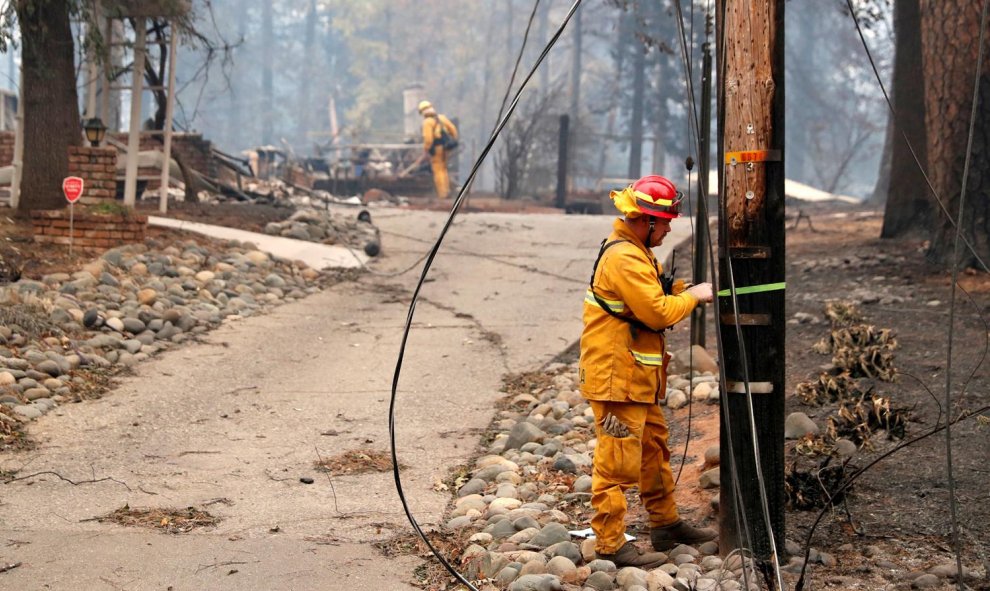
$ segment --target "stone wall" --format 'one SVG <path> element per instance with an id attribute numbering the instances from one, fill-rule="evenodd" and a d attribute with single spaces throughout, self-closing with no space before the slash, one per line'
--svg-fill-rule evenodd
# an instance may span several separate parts
<path id="1" fill-rule="evenodd" d="M 92 247 L 107 248 L 126 243 L 135 243 L 144 241 L 147 224 L 147 216 L 132 213 L 124 214 L 103 214 L 89 213 L 84 210 L 74 212 L 71 233 L 73 245 L 82 248 Z M 37 210 L 31 212 L 34 240 L 39 243 L 70 244 L 70 210 Z"/>

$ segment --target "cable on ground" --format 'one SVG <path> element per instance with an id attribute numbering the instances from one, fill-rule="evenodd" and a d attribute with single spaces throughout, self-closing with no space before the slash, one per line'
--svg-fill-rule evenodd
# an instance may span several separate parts
<path id="1" fill-rule="evenodd" d="M 415 531 L 442 565 L 461 583 L 474 591 L 479 591 L 443 557 L 430 541 L 410 511 L 402 486 L 395 441 L 395 411 L 398 383 L 407 342 L 419 295 L 430 268 L 450 227 L 466 195 L 466 189 L 470 187 L 481 165 L 491 150 L 496 140 L 514 112 L 523 91 L 541 63 L 561 36 L 571 18 L 580 5 L 582 0 L 575 0 L 559 27 L 546 45 L 530 71 L 520 85 L 505 115 L 498 124 L 457 194 L 448 217 L 426 259 L 410 303 L 401 341 L 392 383 L 389 410 L 389 435 L 395 485 L 406 516 Z"/>

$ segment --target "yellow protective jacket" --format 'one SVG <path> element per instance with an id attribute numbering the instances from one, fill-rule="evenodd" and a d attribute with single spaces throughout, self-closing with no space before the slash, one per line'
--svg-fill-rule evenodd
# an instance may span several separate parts
<path id="1" fill-rule="evenodd" d="M 451 121 L 441 113 L 439 115 L 426 117 L 423 119 L 422 130 L 424 146 L 425 150 L 429 151 L 434 144 L 440 137 L 440 131 L 438 127 L 439 122 L 451 137 L 458 140 L 458 134 L 457 129 Z"/>
<path id="2" fill-rule="evenodd" d="M 592 284 L 595 294 L 614 312 L 624 317 L 632 317 L 653 330 L 644 330 L 611 315 L 602 308 L 589 289 L 586 294 L 583 313 L 584 329 L 581 339 L 581 350 L 579 370 L 580 385 L 583 396 L 589 400 L 655 403 L 665 395 L 667 354 L 662 329 L 669 327 L 688 316 L 699 301 L 687 292 L 669 296 L 663 292 L 658 276 L 661 271 L 653 252 L 642 243 L 620 218 L 616 220 L 607 242 L 622 240 L 605 250 L 598 264 Z"/>

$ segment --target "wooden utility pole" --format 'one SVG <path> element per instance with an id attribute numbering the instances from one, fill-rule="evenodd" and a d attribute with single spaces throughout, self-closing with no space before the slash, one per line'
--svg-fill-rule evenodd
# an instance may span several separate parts
<path id="1" fill-rule="evenodd" d="M 720 167 L 719 276 L 717 311 L 722 345 L 721 358 L 724 383 L 721 411 L 721 436 L 720 551 L 725 554 L 736 548 L 750 548 L 759 562 L 766 566 L 784 546 L 784 451 L 783 447 L 785 351 L 784 167 L 782 158 L 784 141 L 784 0 L 753 0 L 749 2 L 717 1 L 718 118 Z"/>

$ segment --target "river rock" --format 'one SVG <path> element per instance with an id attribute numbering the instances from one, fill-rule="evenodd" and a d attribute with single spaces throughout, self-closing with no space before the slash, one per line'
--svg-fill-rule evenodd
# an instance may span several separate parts
<path id="1" fill-rule="evenodd" d="M 541 548 L 545 548 L 561 542 L 565 542 L 570 540 L 570 535 L 566 527 L 558 523 L 549 523 L 535 536 L 531 539 L 529 543 L 534 546 Z"/>
<path id="2" fill-rule="evenodd" d="M 540 441 L 544 439 L 547 435 L 540 428 L 533 424 L 525 421 L 520 421 L 514 426 L 510 432 L 504 448 L 506 450 L 518 448 L 525 443 Z"/>
<path id="3" fill-rule="evenodd" d="M 799 412 L 793 412 L 785 419 L 784 434 L 786 439 L 799 439 L 809 435 L 817 435 L 819 432 L 819 427 L 805 413 Z"/>

